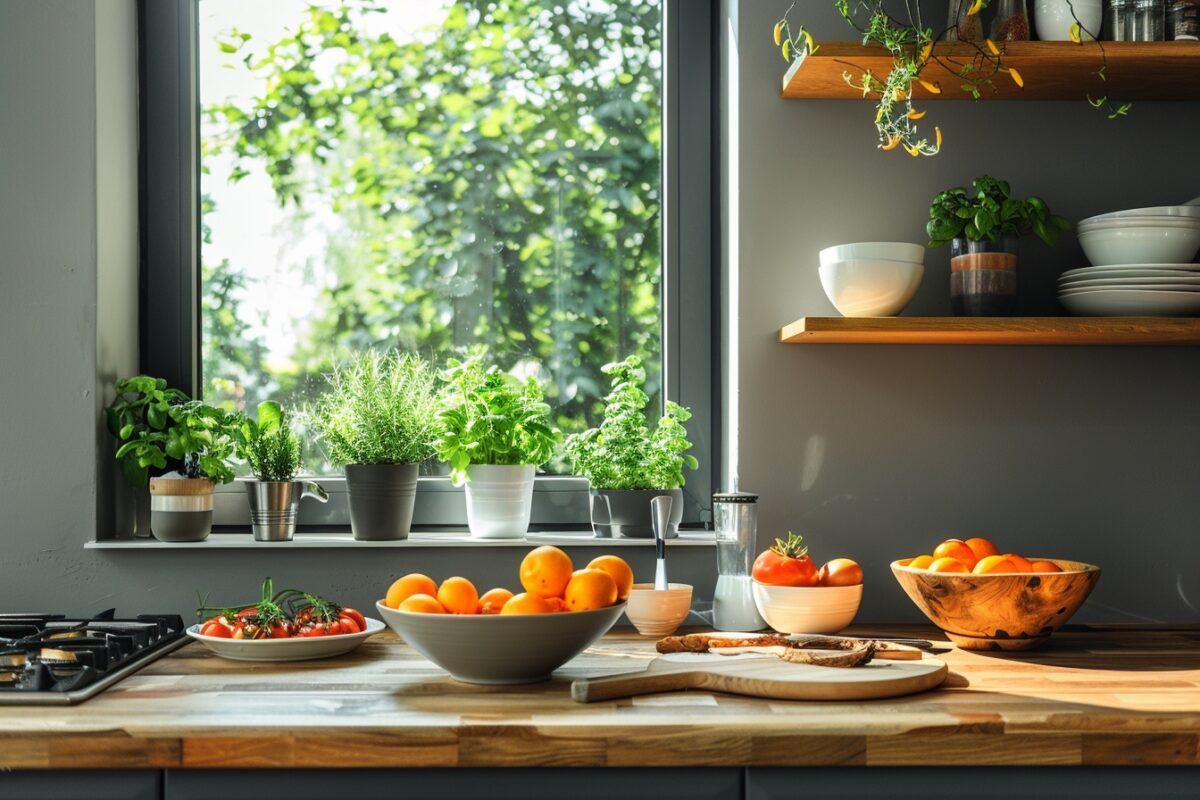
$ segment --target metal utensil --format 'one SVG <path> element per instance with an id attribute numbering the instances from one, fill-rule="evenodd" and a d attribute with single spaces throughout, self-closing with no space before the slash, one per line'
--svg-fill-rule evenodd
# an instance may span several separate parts
<path id="1" fill-rule="evenodd" d="M 655 497 L 651 500 L 653 529 L 655 538 L 656 556 L 656 566 L 654 586 L 655 590 L 666 590 L 670 588 L 667 575 L 665 559 L 665 539 L 670 520 L 672 501 L 671 496 L 664 495 Z"/>

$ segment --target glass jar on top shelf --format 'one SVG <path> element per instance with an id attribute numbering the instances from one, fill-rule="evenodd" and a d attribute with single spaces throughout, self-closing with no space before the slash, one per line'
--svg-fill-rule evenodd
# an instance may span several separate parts
<path id="1" fill-rule="evenodd" d="M 968 13 L 973 4 L 974 0 L 949 0 L 948 14 L 945 33 L 943 39 L 947 41 L 982 42 L 984 37 L 982 24 L 979 13 L 973 14 Z"/>
<path id="2" fill-rule="evenodd" d="M 1026 41 L 1030 39 L 1030 25 L 1025 0 L 1000 0 L 990 31 L 991 39 L 997 42 L 1014 41 Z"/>

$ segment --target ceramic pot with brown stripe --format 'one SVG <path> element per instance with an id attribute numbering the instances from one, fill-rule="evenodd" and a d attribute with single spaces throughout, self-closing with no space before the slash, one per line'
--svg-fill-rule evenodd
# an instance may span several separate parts
<path id="1" fill-rule="evenodd" d="M 960 237 L 951 241 L 951 297 L 954 314 L 960 316 L 1012 316 L 1016 309 L 1017 273 L 1017 241 L 1015 237 L 1003 237 L 995 241 L 975 241 Z"/>
<path id="2" fill-rule="evenodd" d="M 204 478 L 156 477 L 150 479 L 151 511 L 150 527 L 154 537 L 164 542 L 195 542 L 205 540 L 211 532 L 213 517 L 214 483 Z"/>

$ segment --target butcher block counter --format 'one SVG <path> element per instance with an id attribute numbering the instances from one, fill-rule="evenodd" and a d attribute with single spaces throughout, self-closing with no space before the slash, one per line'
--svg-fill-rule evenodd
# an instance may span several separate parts
<path id="1" fill-rule="evenodd" d="M 553 682 L 519 687 L 484 687 L 455 683 L 390 633 L 380 634 L 349 656 L 315 662 L 256 664 L 220 660 L 193 643 L 76 707 L 0 707 L 0 768 L 199 768 L 580 766 L 584 767 L 988 765 L 1192 765 L 1200 763 L 1200 628 L 1073 627 L 1058 633 L 1043 650 L 1012 654 L 945 651 L 950 676 L 943 688 L 915 696 L 866 702 L 781 702 L 693 691 L 582 705 L 570 700 L 570 678 L 629 671 L 649 662 L 655 642 L 629 633 L 612 633 L 557 674 Z M 943 640 L 928 629 L 874 627 L 871 631 Z"/>

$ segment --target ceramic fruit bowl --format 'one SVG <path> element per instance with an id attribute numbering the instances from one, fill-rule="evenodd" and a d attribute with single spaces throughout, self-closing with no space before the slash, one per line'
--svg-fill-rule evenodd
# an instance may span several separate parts
<path id="1" fill-rule="evenodd" d="M 408 612 L 390 608 L 380 600 L 375 606 L 383 620 L 412 647 L 454 678 L 465 683 L 498 685 L 534 683 L 548 680 L 552 672 L 579 654 L 607 632 L 625 610 L 625 602 L 597 610 L 538 614 L 486 615 L 457 615 Z"/>
<path id="2" fill-rule="evenodd" d="M 630 621 L 641 635 L 660 637 L 671 635 L 687 618 L 690 608 L 693 591 L 693 586 L 677 583 L 670 583 L 667 590 L 655 590 L 652 583 L 633 584 L 627 603 L 626 613 Z"/>
<path id="3" fill-rule="evenodd" d="M 1099 579 L 1100 569 L 1096 566 L 1068 560 L 1049 559 L 1063 570 L 1057 573 L 937 573 L 906 566 L 908 558 L 891 563 L 893 573 L 906 593 L 919 609 L 959 647 L 974 650 L 1023 650 L 1041 645 L 1071 617 L 1087 598 Z"/>
<path id="4" fill-rule="evenodd" d="M 769 585 L 753 580 L 752 589 L 755 604 L 760 614 L 770 627 L 781 633 L 797 633 L 830 634 L 840 631 L 851 624 L 860 606 L 863 590 L 863 585 L 799 587 Z"/>

